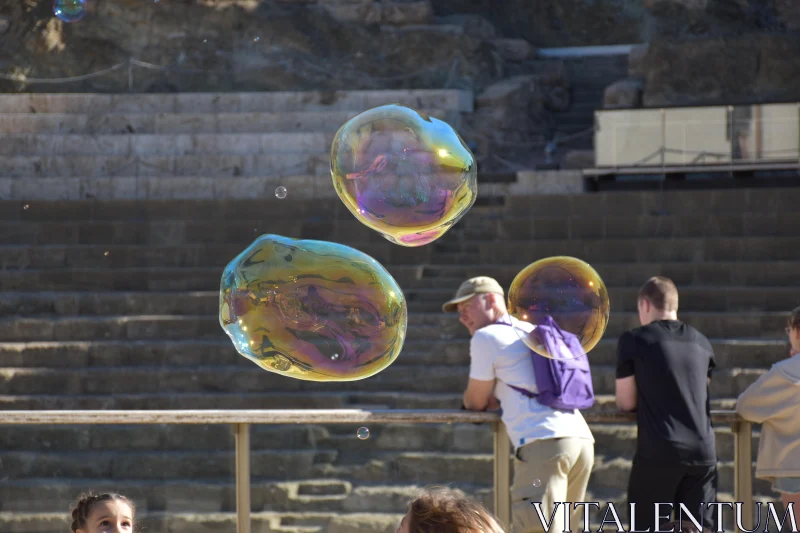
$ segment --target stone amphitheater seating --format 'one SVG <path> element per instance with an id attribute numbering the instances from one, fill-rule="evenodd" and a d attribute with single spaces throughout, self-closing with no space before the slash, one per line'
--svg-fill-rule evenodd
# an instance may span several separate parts
<path id="1" fill-rule="evenodd" d="M 711 384 L 715 408 L 732 408 L 736 395 L 786 353 L 783 331 L 786 312 L 799 303 L 800 188 L 608 193 L 506 197 L 503 205 L 476 207 L 442 239 L 418 250 L 394 246 L 358 223 L 330 192 L 327 152 L 332 135 L 343 121 L 367 107 L 398 100 L 457 123 L 459 114 L 471 112 L 471 95 L 456 91 L 407 91 L 392 93 L 317 93 L 130 95 L 1 95 L 0 105 L 0 409 L 458 408 L 468 369 L 468 336 L 452 317 L 441 314 L 440 305 L 466 276 L 493 275 L 506 286 L 521 268 L 537 258 L 563 253 L 591 261 L 609 286 L 613 312 L 605 338 L 591 354 L 600 409 L 613 404 L 615 338 L 636 323 L 636 288 L 651 274 L 673 277 L 681 291 L 681 316 L 712 338 L 720 368 Z M 261 233 L 338 241 L 359 248 L 387 266 L 406 292 L 410 310 L 408 339 L 396 364 L 371 379 L 347 383 L 308 383 L 266 373 L 236 354 L 217 322 L 218 288 L 222 267 Z M 149 531 L 189 532 L 234 530 L 233 437 L 224 426 L 3 427 L 0 431 L 0 532 L 17 533 L 64 531 L 67 505 L 83 488 L 114 488 L 134 497 Z M 431 483 L 453 483 L 490 502 L 492 477 L 492 434 L 489 426 L 461 425 L 415 426 L 399 424 L 371 427 L 371 438 L 359 441 L 354 426 L 254 426 L 252 440 L 253 532 L 391 532 L 415 488 Z M 636 428 L 628 424 L 594 425 L 597 461 L 590 485 L 591 500 L 623 502 Z M 731 500 L 733 444 L 728 427 L 718 427 L 722 499 Z M 755 481 L 756 498 L 775 499 L 768 485 Z M 277 185 L 287 186 L 288 198 L 279 201 L 272 192 Z"/>

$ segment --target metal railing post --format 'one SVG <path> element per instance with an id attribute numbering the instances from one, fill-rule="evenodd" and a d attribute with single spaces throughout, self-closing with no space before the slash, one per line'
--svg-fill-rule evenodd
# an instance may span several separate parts
<path id="1" fill-rule="evenodd" d="M 741 420 L 730 423 L 734 438 L 734 500 L 742 503 L 742 525 L 748 529 L 752 528 L 754 506 L 753 501 L 753 490 L 752 483 L 753 479 L 752 462 L 752 423 Z"/>
<path id="2" fill-rule="evenodd" d="M 237 518 L 236 516 L 237 533 L 250 533 L 251 529 L 251 523 L 250 514 L 251 510 L 250 493 L 250 428 L 249 424 L 233 424 L 233 428 L 235 436 L 235 462 L 236 506 Z"/>
<path id="3" fill-rule="evenodd" d="M 493 428 L 494 444 L 494 513 L 501 524 L 506 530 L 510 530 L 511 522 L 511 496 L 510 453 L 509 455 L 510 443 L 505 425 L 502 422 L 498 421 L 492 424 Z"/>

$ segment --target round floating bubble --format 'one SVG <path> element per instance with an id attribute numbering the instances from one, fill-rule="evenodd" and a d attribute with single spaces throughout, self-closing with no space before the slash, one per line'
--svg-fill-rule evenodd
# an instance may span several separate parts
<path id="1" fill-rule="evenodd" d="M 366 427 L 360 427 L 357 431 L 357 437 L 361 440 L 365 440 L 369 438 L 370 434 L 370 430 Z"/>
<path id="2" fill-rule="evenodd" d="M 353 248 L 330 242 L 294 239 L 273 235 L 262 235 L 227 265 L 222 275 L 219 305 L 220 323 L 239 352 L 266 370 L 287 376 L 310 381 L 351 381 L 369 377 L 388 367 L 397 357 L 404 342 L 407 326 L 407 309 L 404 295 L 395 280 L 375 259 Z"/>
<path id="3" fill-rule="evenodd" d="M 86 13 L 86 0 L 55 0 L 53 11 L 55 16 L 65 22 L 74 22 L 83 18 Z"/>
<path id="4" fill-rule="evenodd" d="M 280 199 L 282 199 L 286 198 L 287 194 L 287 190 L 284 186 L 280 186 L 276 188 L 275 192 L 275 196 Z"/>
<path id="5" fill-rule="evenodd" d="M 464 215 L 475 202 L 477 195 L 476 164 L 472 153 L 453 128 L 446 123 L 407 106 L 393 104 L 377 107 L 353 117 L 340 128 L 333 141 L 331 152 L 331 173 L 335 190 L 348 209 L 363 223 L 394 243 L 410 247 L 428 244 L 441 236 Z"/>
<path id="6" fill-rule="evenodd" d="M 558 359 L 574 358 L 575 351 L 569 349 L 569 345 L 576 337 L 586 354 L 598 343 L 604 333 L 608 323 L 610 307 L 606 286 L 598 274 L 588 263 L 573 257 L 558 256 L 542 259 L 527 266 L 514 278 L 508 293 L 508 310 L 515 318 L 538 327 L 527 333 L 531 328 L 514 328 L 529 347 L 543 356 Z"/>
<path id="7" fill-rule="evenodd" d="M 533 486 L 536 487 L 540 487 L 541 485 L 541 480 L 539 479 L 534 479 L 532 483 Z"/>

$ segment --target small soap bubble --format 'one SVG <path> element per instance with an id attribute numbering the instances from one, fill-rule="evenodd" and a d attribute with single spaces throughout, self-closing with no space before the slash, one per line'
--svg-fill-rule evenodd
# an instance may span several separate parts
<path id="1" fill-rule="evenodd" d="M 393 104 L 373 108 L 350 119 L 337 132 L 331 148 L 331 174 L 334 187 L 339 197 L 357 219 L 392 242 L 405 246 L 422 246 L 439 238 L 469 210 L 477 198 L 476 164 L 472 153 L 452 127 L 446 123 L 407 106 Z"/>
<path id="2" fill-rule="evenodd" d="M 86 0 L 55 0 L 53 9 L 54 15 L 64 22 L 74 22 L 83 18 L 86 13 Z"/>
<path id="3" fill-rule="evenodd" d="M 108 257 L 110 254 L 110 252 L 109 251 L 105 251 L 104 254 L 104 256 Z"/>
<path id="4" fill-rule="evenodd" d="M 253 40 L 253 42 L 258 42 L 260 41 L 260 37 L 255 37 Z"/>
<path id="5" fill-rule="evenodd" d="M 366 427 L 360 427 L 357 431 L 357 437 L 361 440 L 365 440 L 369 438 L 370 434 L 370 430 Z"/>
<path id="6" fill-rule="evenodd" d="M 344 245 L 322 241 L 298 240 L 267 234 L 259 237 L 224 269 L 220 285 L 219 320 L 238 352 L 266 370 L 294 378 L 312 381 L 354 381 L 375 375 L 393 363 L 402 349 L 407 329 L 407 308 L 405 298 L 398 284 L 385 268 L 368 255 Z"/>
<path id="7" fill-rule="evenodd" d="M 533 486 L 536 487 L 540 487 L 541 485 L 541 480 L 539 479 L 534 479 L 532 483 Z"/>
<path id="8" fill-rule="evenodd" d="M 28 210 L 30 207 L 30 205 L 28 204 L 24 204 L 23 207 L 24 210 Z"/>
<path id="9" fill-rule="evenodd" d="M 280 186 L 276 188 L 275 192 L 275 196 L 280 199 L 282 199 L 286 198 L 287 194 L 287 190 L 284 186 Z"/>
<path id="10" fill-rule="evenodd" d="M 564 334 L 570 334 L 577 338 L 586 354 L 593 349 L 603 336 L 609 320 L 610 306 L 607 289 L 599 274 L 587 263 L 574 257 L 558 256 L 539 260 L 522 269 L 513 280 L 508 292 L 508 310 L 517 319 L 529 325 L 515 329 L 528 347 L 543 356 L 555 359 L 568 359 L 574 357 Z"/>

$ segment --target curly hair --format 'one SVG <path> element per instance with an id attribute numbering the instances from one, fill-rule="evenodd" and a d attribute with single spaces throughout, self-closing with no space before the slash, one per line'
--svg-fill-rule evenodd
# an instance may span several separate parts
<path id="1" fill-rule="evenodd" d="M 433 487 L 426 490 L 410 503 L 408 512 L 409 528 L 410 533 L 505 533 L 494 516 L 485 507 L 475 500 L 466 497 L 464 493 L 458 490 L 441 487 Z"/>
<path id="2" fill-rule="evenodd" d="M 71 529 L 72 533 L 76 533 L 78 529 L 85 529 L 88 517 L 93 507 L 97 503 L 107 501 L 120 501 L 125 503 L 131 508 L 131 512 L 135 514 L 135 504 L 127 497 L 117 493 L 103 493 L 101 494 L 87 493 L 81 495 L 76 503 L 72 506 L 71 516 L 72 520 Z"/>

